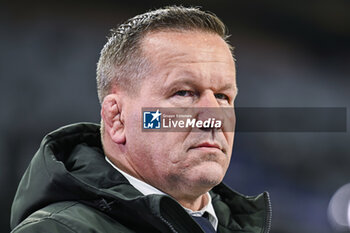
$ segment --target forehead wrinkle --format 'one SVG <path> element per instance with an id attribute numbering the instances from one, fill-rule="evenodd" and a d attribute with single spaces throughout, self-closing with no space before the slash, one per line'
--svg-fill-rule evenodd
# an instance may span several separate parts
<path id="1" fill-rule="evenodd" d="M 235 93 L 237 88 L 236 86 L 235 77 L 226 76 L 222 75 L 219 81 L 214 77 L 206 78 L 206 74 L 198 73 L 194 71 L 188 70 L 183 70 L 177 71 L 171 70 L 165 74 L 165 78 L 163 84 L 164 89 L 163 92 L 166 92 L 166 88 L 174 86 L 179 84 L 186 85 L 198 88 L 208 88 L 212 89 L 216 91 L 225 91 L 231 89 Z M 223 85 L 224 86 L 219 86 L 224 82 L 230 82 Z M 170 80 L 168 76 L 175 77 Z M 175 72 L 175 74 L 172 73 Z M 215 76 L 218 77 L 220 76 Z"/>
<path id="2" fill-rule="evenodd" d="M 208 51 L 209 52 L 196 52 L 195 54 L 191 54 L 178 52 L 174 52 L 170 53 L 171 52 L 167 51 L 158 50 L 158 51 L 155 55 L 151 57 L 151 60 L 156 62 L 152 62 L 158 64 L 158 66 L 169 66 L 174 65 L 174 63 L 180 64 L 185 63 L 190 64 L 211 63 L 221 63 L 230 64 L 231 60 L 229 61 L 225 61 L 216 57 L 212 57 L 213 53 Z M 234 61 L 232 57 L 232 63 L 234 64 Z M 210 56 L 207 55 L 209 54 Z"/>
<path id="3" fill-rule="evenodd" d="M 155 54 L 155 55 L 151 56 L 147 55 L 149 56 L 153 66 L 158 67 L 156 68 L 163 67 L 169 68 L 173 67 L 177 67 L 177 66 L 182 64 L 185 66 L 192 64 L 199 64 L 204 63 L 204 65 L 206 64 L 221 63 L 229 65 L 231 65 L 231 61 L 233 66 L 235 70 L 235 63 L 232 57 L 232 60 L 224 60 L 219 58 L 209 59 L 213 56 L 199 55 L 198 51 L 195 55 L 193 54 L 189 54 L 185 52 L 178 52 L 160 51 Z M 214 53 L 207 53 L 211 55 Z"/>

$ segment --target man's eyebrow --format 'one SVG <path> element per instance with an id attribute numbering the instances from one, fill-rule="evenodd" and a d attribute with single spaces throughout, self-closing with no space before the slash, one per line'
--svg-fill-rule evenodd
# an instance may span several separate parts
<path id="1" fill-rule="evenodd" d="M 232 90 L 235 99 L 236 95 L 237 97 L 238 92 L 238 88 L 236 84 L 237 83 L 228 83 L 223 86 L 217 89 L 216 91 L 220 92 L 221 91 L 229 91 L 231 92 Z"/>
<path id="2" fill-rule="evenodd" d="M 164 83 L 164 85 L 162 89 L 162 93 L 165 93 L 172 89 L 177 88 L 178 85 L 187 85 L 193 87 L 197 87 L 198 85 L 191 79 L 187 77 L 182 77 L 178 78 L 169 82 L 170 83 Z"/>
<path id="3" fill-rule="evenodd" d="M 161 93 L 164 94 L 169 94 L 169 92 L 173 92 L 174 91 L 182 85 L 187 86 L 194 88 L 198 88 L 199 86 L 197 83 L 192 80 L 187 78 L 188 77 L 182 77 L 184 78 L 179 78 L 170 82 L 167 84 L 165 84 L 161 90 Z M 234 94 L 234 96 L 237 96 L 238 92 L 238 88 L 236 85 L 236 84 L 229 83 L 221 87 L 220 87 L 214 91 L 220 92 L 223 91 L 227 91 L 227 90 L 231 91 L 232 90 Z"/>
<path id="4" fill-rule="evenodd" d="M 170 83 L 165 82 L 163 88 L 166 88 L 171 87 L 174 85 L 182 84 L 186 85 L 197 86 L 199 85 L 195 82 L 198 80 L 194 80 L 188 77 L 189 76 L 194 76 L 193 74 L 189 73 L 186 72 L 186 76 L 185 77 L 181 77 L 177 78 L 176 79 L 169 82 Z M 236 91 L 238 90 L 238 89 L 235 83 L 228 83 L 221 87 L 216 88 L 219 90 L 223 90 L 232 89 Z"/>
<path id="5" fill-rule="evenodd" d="M 225 85 L 224 86 L 219 88 L 221 90 L 225 90 L 232 89 L 237 92 L 238 90 L 237 86 L 235 84 L 229 83 Z"/>

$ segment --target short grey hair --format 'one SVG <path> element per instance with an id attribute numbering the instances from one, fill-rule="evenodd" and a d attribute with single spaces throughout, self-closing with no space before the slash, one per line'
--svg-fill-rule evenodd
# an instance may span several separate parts
<path id="1" fill-rule="evenodd" d="M 203 11 L 198 8 L 177 6 L 170 6 L 151 11 L 136 16 L 128 20 L 115 29 L 111 29 L 111 34 L 103 48 L 97 66 L 97 90 L 100 103 L 102 103 L 105 96 L 111 92 L 111 88 L 116 85 L 124 89 L 129 91 L 135 88 L 135 81 L 137 82 L 149 72 L 151 68 L 147 58 L 142 53 L 141 42 L 147 33 L 164 30 L 180 31 L 193 30 L 197 30 L 216 34 L 226 41 L 229 36 L 227 29 L 223 22 L 213 13 Z"/>

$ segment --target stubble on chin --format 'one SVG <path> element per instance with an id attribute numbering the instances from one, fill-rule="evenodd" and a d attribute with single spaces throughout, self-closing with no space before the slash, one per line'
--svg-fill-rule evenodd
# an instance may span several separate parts
<path id="1" fill-rule="evenodd" d="M 176 173 L 171 173 L 164 177 L 167 184 L 166 186 L 168 190 L 168 192 L 198 196 L 203 194 L 210 190 L 215 186 L 219 184 L 223 180 L 224 172 L 222 167 L 216 163 L 217 166 L 211 164 L 207 164 L 202 166 L 192 167 L 188 167 Z"/>

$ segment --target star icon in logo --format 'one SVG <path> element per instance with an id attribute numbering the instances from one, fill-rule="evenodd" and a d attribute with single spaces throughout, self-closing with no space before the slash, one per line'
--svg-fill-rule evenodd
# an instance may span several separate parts
<path id="1" fill-rule="evenodd" d="M 158 122 L 159 120 L 159 116 L 161 116 L 161 113 L 159 113 L 159 109 L 155 112 L 157 113 L 151 113 L 151 114 L 153 117 L 151 121 L 152 123 L 156 118 Z"/>

